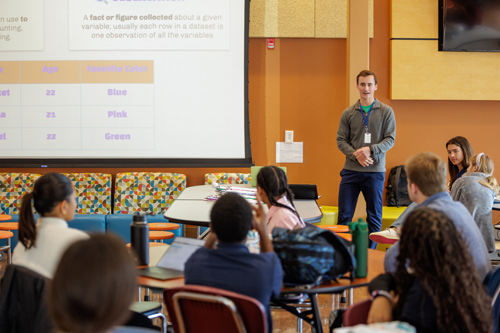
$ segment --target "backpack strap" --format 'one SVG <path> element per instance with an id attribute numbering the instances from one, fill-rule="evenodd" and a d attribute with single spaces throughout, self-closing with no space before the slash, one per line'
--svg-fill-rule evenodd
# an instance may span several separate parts
<path id="1" fill-rule="evenodd" d="M 396 204 L 396 205 L 398 208 L 400 207 L 399 202 L 398 194 L 399 184 L 399 180 L 401 175 L 401 171 L 403 167 L 404 166 L 398 166 L 396 171 L 395 182 L 393 185 Z"/>

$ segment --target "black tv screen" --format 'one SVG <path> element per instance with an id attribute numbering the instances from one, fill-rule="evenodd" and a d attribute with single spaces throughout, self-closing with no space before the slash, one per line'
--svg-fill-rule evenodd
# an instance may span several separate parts
<path id="1" fill-rule="evenodd" d="M 439 51 L 491 51 L 496 52 L 500 51 L 500 1 L 496 0 L 440 0 L 439 7 L 440 8 L 439 23 Z"/>

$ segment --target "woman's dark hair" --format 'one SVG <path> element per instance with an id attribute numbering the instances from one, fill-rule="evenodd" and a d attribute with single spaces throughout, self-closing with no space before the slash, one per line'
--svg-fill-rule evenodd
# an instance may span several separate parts
<path id="1" fill-rule="evenodd" d="M 295 208 L 293 201 L 293 193 L 288 186 L 287 179 L 285 172 L 280 168 L 276 166 L 265 166 L 258 171 L 257 178 L 257 186 L 261 188 L 266 194 L 272 206 L 278 206 L 289 210 L 299 217 L 297 212 L 286 205 L 277 202 L 275 198 L 285 195 L 292 206 Z"/>
<path id="2" fill-rule="evenodd" d="M 409 289 L 412 281 L 416 278 L 432 299 L 436 310 L 437 326 L 440 332 L 492 332 L 491 301 L 482 284 L 472 257 L 462 237 L 451 220 L 444 213 L 428 208 L 418 208 L 409 214 L 402 229 L 402 233 L 399 243 L 400 248 L 397 260 L 398 264 L 395 276 L 398 287 L 398 295 L 404 295 Z M 400 298 L 395 311 L 401 312 L 405 300 Z"/>
<path id="3" fill-rule="evenodd" d="M 32 200 L 35 210 L 42 216 L 51 212 L 61 201 L 68 201 L 74 190 L 71 181 L 64 175 L 56 173 L 49 173 L 42 176 L 36 181 L 32 192 L 24 195 L 22 199 L 19 220 L 19 241 L 28 249 L 36 245 L 36 227 L 32 209 Z"/>
<path id="4" fill-rule="evenodd" d="M 462 149 L 463 155 L 463 161 L 461 162 L 462 166 L 466 169 L 469 167 L 469 163 L 470 159 L 473 155 L 473 151 L 471 146 L 468 140 L 464 137 L 461 136 L 457 136 L 450 139 L 446 144 L 446 149 L 451 144 L 456 145 Z M 456 181 L 459 170 L 458 166 L 454 165 L 448 157 L 448 168 L 450 176 L 449 188 L 447 189 L 451 190 L 453 183 Z"/>
<path id="5" fill-rule="evenodd" d="M 90 238 L 73 243 L 62 256 L 49 289 L 48 295 L 49 311 L 57 329 L 64 332 L 91 333 L 105 332 L 112 327 L 125 323 L 131 313 L 128 309 L 134 299 L 134 293 L 136 289 L 136 270 L 135 265 L 123 242 L 116 236 L 108 234 L 93 234 Z"/>

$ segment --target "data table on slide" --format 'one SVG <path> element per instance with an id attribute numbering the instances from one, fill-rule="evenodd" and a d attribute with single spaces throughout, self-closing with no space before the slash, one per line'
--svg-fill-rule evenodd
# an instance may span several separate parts
<path id="1" fill-rule="evenodd" d="M 81 60 L 77 61 L 0 61 L 0 130 L 0 149 L 35 149 L 107 150 L 154 149 L 155 111 L 154 62 L 149 60 L 94 60 L 90 61 Z"/>

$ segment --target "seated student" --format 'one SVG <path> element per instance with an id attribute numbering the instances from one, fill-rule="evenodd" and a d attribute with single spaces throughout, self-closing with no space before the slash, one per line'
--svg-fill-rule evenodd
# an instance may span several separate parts
<path id="1" fill-rule="evenodd" d="M 374 298 L 368 317 L 368 323 L 398 320 L 407 322 L 416 327 L 418 332 L 492 332 L 491 302 L 474 267 L 474 262 L 466 245 L 454 222 L 442 212 L 426 207 L 414 209 L 408 217 L 402 230 L 395 274 L 380 275 L 370 283 L 369 290 Z M 394 295 L 398 295 L 394 305 Z"/>
<path id="2" fill-rule="evenodd" d="M 76 241 L 88 238 L 87 234 L 79 230 L 68 228 L 67 222 L 74 218 L 76 207 L 76 195 L 73 185 L 66 176 L 56 173 L 49 173 L 42 176 L 35 182 L 33 191 L 24 195 L 22 201 L 19 220 L 19 244 L 14 248 L 12 263 L 18 265 L 23 266 L 36 272 L 50 279 L 53 275 L 61 256 L 68 246 Z M 41 216 L 36 225 L 32 210 L 32 202 L 35 209 Z"/>
<path id="3" fill-rule="evenodd" d="M 296 211 L 293 201 L 293 194 L 288 186 L 286 174 L 281 168 L 274 166 L 266 166 L 259 170 L 257 177 L 257 191 L 260 196 L 269 209 L 266 218 L 268 230 L 271 234 L 273 228 L 278 227 L 290 229 L 301 228 L 305 227 L 305 223 Z"/>
<path id="4" fill-rule="evenodd" d="M 121 240 L 114 235 L 95 234 L 88 239 L 79 241 L 70 246 L 62 257 L 53 278 L 48 294 L 49 310 L 55 326 L 61 332 L 84 333 L 93 332 L 97 333 L 112 332 L 121 332 L 120 328 L 111 329 L 116 326 L 125 323 L 132 313 L 128 310 L 134 299 L 136 288 L 136 267 L 129 253 Z M 150 330 L 140 328 L 146 332 Z"/>
<path id="5" fill-rule="evenodd" d="M 472 148 L 468 140 L 465 137 L 457 136 L 452 138 L 446 143 L 446 147 L 448 155 L 448 168 L 450 179 L 447 187 L 450 192 L 455 181 L 465 174 L 469 166 L 470 159 L 473 154 Z M 369 237 L 372 240 L 378 243 L 385 244 L 394 244 L 399 238 L 398 231 L 397 229 L 401 227 L 405 220 L 407 215 L 416 207 L 416 203 L 412 202 L 390 227 L 383 231 L 371 233 Z"/>
<path id="6" fill-rule="evenodd" d="M 204 247 L 196 251 L 188 260 L 185 265 L 185 280 L 186 284 L 202 285 L 219 288 L 246 295 L 254 298 L 260 301 L 266 309 L 269 328 L 272 333 L 272 322 L 269 305 L 271 297 L 279 297 L 283 279 L 281 264 L 278 257 L 274 252 L 272 244 L 267 232 L 265 222 L 265 214 L 258 195 L 258 206 L 253 208 L 255 217 L 252 213 L 252 206 L 242 197 L 232 192 L 224 195 L 215 202 L 210 214 L 211 222 L 210 226 L 211 230 Z M 252 227 L 256 229 L 260 237 L 260 254 L 250 253 L 245 244 L 247 233 Z"/>
<path id="7" fill-rule="evenodd" d="M 479 228 L 489 252 L 495 251 L 495 247 L 494 230 L 492 222 L 492 208 L 495 196 L 498 194 L 500 189 L 496 180 L 493 176 L 494 165 L 492 160 L 483 153 L 481 153 L 476 156 L 472 156 L 470 165 L 466 174 L 455 182 L 452 188 L 451 193 L 453 200 L 461 202 L 468 209 Z"/>
<path id="8" fill-rule="evenodd" d="M 472 256 L 481 279 L 484 278 L 491 268 L 488 252 L 482 236 L 467 208 L 460 203 L 453 201 L 450 195 L 446 189 L 446 167 L 444 162 L 434 153 L 427 152 L 418 154 L 409 158 L 405 165 L 408 181 L 408 192 L 411 200 L 417 204 L 417 207 L 428 207 L 441 211 L 451 219 L 457 229 L 464 239 L 466 245 Z M 393 273 L 396 269 L 397 259 L 399 252 L 399 242 L 396 242 L 393 246 L 388 249 L 385 256 L 384 265 L 386 272 Z"/>

